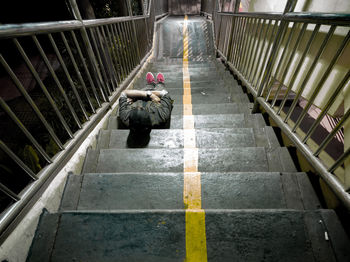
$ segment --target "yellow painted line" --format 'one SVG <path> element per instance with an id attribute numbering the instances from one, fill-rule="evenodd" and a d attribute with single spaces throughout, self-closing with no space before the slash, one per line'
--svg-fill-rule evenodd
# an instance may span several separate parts
<path id="1" fill-rule="evenodd" d="M 189 44 L 187 25 L 188 18 L 186 14 L 184 21 L 183 34 L 183 89 L 183 121 L 184 143 L 184 190 L 183 195 L 186 212 L 186 262 L 207 262 L 206 234 L 205 229 L 205 213 L 201 205 L 201 174 L 198 170 L 198 149 L 196 146 L 196 135 L 194 123 L 194 117 L 192 113 L 192 101 L 190 76 L 188 66 L 188 42 Z"/>

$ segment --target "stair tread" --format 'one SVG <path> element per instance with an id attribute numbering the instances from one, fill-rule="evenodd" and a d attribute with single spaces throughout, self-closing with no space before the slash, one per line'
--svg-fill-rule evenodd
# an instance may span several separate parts
<path id="1" fill-rule="evenodd" d="M 166 209 L 185 209 L 183 198 L 184 173 L 139 173 L 131 172 L 129 173 L 88 173 L 81 176 L 75 175 L 70 175 L 66 187 L 61 211 L 74 210 L 89 210 Z M 310 182 L 302 179 L 306 177 L 305 173 L 254 172 L 253 172 L 201 172 L 202 204 L 202 209 L 288 209 L 319 209 L 320 203 L 308 197 L 304 202 L 300 196 L 312 189 Z M 75 199 L 80 201 L 77 205 Z M 297 181 L 303 181 L 300 185 Z M 313 197 L 318 200 L 314 193 Z"/>
<path id="2" fill-rule="evenodd" d="M 174 148 L 175 149 L 101 149 L 98 158 L 96 170 L 91 172 L 129 172 L 133 171 L 162 172 L 183 172 L 184 152 L 187 150 Z M 220 171 L 218 172 L 233 171 L 269 171 L 269 167 L 266 155 L 265 149 L 261 147 L 237 147 L 235 148 L 212 148 L 198 149 L 198 170 L 201 172 Z"/>
<path id="3" fill-rule="evenodd" d="M 252 147 L 256 145 L 253 130 L 250 128 L 214 128 L 210 129 L 199 129 L 195 130 L 196 146 L 199 148 L 207 147 L 212 148 L 237 147 L 246 147 L 244 146 Z M 151 132 L 149 141 L 146 146 L 141 146 L 139 147 L 152 148 L 184 148 L 184 130 L 180 129 L 155 129 Z M 104 132 L 104 136 L 109 137 L 108 148 L 124 148 L 128 145 L 137 147 L 139 144 L 139 140 L 145 137 L 133 137 L 128 130 L 108 130 Z"/>
<path id="4" fill-rule="evenodd" d="M 185 226 L 186 214 L 184 210 L 160 210 L 149 211 L 143 210 L 131 211 L 93 213 L 89 212 L 67 212 L 60 214 L 54 214 L 44 213 L 41 218 L 39 227 L 29 254 L 28 261 L 37 261 L 38 257 L 45 260 L 39 261 L 69 261 L 73 259 L 80 261 L 115 261 L 117 257 L 119 261 L 183 261 L 186 256 L 186 230 Z M 310 211 L 286 210 L 205 210 L 205 217 L 208 260 L 225 261 L 260 261 L 264 260 L 273 261 L 303 261 L 315 261 L 324 254 L 326 261 L 349 261 L 349 253 L 346 248 L 350 243 L 342 231 L 328 231 L 329 241 L 324 241 L 324 228 L 330 224 L 337 229 L 341 226 L 334 212 L 330 210 Z M 53 244 L 48 248 L 48 242 Z M 325 225 L 318 222 L 323 220 Z"/>

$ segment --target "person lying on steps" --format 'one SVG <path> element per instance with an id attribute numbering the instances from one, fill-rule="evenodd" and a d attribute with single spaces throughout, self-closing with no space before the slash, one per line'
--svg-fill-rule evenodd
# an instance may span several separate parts
<path id="1" fill-rule="evenodd" d="M 164 87 L 164 77 L 162 73 L 158 73 L 157 78 L 157 84 L 155 81 L 153 74 L 149 72 L 146 76 L 147 86 L 142 90 L 126 90 L 122 92 L 119 102 L 119 116 L 121 121 L 126 127 L 130 129 L 130 133 L 145 134 L 149 134 L 152 128 L 163 128 L 169 125 L 173 105 L 173 101 Z"/>

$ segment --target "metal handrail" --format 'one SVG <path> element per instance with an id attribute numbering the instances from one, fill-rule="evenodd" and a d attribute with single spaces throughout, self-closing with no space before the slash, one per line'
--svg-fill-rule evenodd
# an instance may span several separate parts
<path id="1" fill-rule="evenodd" d="M 0 64 L 14 84 L 14 88 L 20 91 L 21 97 L 25 98 L 43 126 L 44 130 L 57 146 L 59 151 L 53 156 L 48 154 L 43 146 L 43 141 L 32 133 L 17 113 L 10 107 L 11 102 L 0 97 L 0 108 L 13 122 L 32 144 L 39 158 L 44 159 L 45 165 L 39 172 L 34 172 L 3 138 L 0 139 L 0 150 L 11 159 L 31 182 L 21 189 L 19 193 L 12 190 L 11 185 L 7 185 L 0 182 L 0 192 L 15 202 L 0 214 L 0 243 L 4 241 L 8 235 L 40 196 L 43 191 L 69 159 L 79 146 L 117 100 L 121 92 L 130 82 L 152 51 L 155 14 L 153 1 L 149 2 L 150 7 L 147 14 L 140 16 L 133 16 L 102 19 L 82 20 L 78 9 L 75 0 L 70 0 L 73 12 L 77 20 L 40 23 L 0 25 L 0 41 L 6 41 L 11 45 L 17 56 L 23 58 L 22 63 L 28 69 L 37 85 L 36 89 L 40 91 L 47 102 L 48 110 L 53 112 L 55 120 L 48 120 L 48 116 L 40 109 L 23 82 L 17 71 L 13 66 L 5 50 L 0 50 Z M 26 47 L 30 39 L 31 46 L 37 49 L 38 56 L 34 57 L 47 69 L 43 75 L 33 63 Z M 45 81 L 49 77 L 54 81 L 49 84 Z M 61 135 L 56 134 L 60 129 Z M 165 14 L 158 14 L 159 18 Z"/>
<path id="2" fill-rule="evenodd" d="M 325 101 L 320 114 L 309 129 L 300 132 L 302 124 L 310 108 L 315 105 L 316 98 L 324 88 L 329 75 L 333 72 L 334 67 L 349 46 L 350 36 L 350 14 L 326 13 L 293 12 L 296 1 L 288 0 L 285 13 L 258 13 L 242 12 L 230 13 L 218 12 L 217 7 L 213 14 L 214 33 L 218 53 L 237 76 L 248 89 L 255 99 L 254 113 L 259 104 L 271 117 L 294 143 L 309 161 L 342 202 L 350 209 L 350 195 L 347 191 L 350 186 L 350 177 L 347 178 L 346 184 L 336 176 L 343 164 L 350 157 L 348 148 L 330 164 L 324 163 L 320 154 L 325 151 L 334 136 L 344 125 L 350 115 L 349 111 L 344 114 L 338 123 L 318 147 L 314 149 L 307 144 L 315 133 L 325 115 L 329 116 L 330 110 L 349 80 L 349 68 L 340 74 L 329 95 L 324 97 Z M 339 26 L 346 36 L 337 36 L 342 38 L 326 63 L 323 58 L 324 74 L 315 80 L 315 87 L 309 96 L 304 95 L 307 86 L 325 50 L 329 45 Z M 320 36 L 322 40 L 314 56 L 308 63 L 306 58 Z M 306 106 L 296 111 L 302 97 L 306 102 Z M 290 122 L 292 115 L 294 123 Z"/>

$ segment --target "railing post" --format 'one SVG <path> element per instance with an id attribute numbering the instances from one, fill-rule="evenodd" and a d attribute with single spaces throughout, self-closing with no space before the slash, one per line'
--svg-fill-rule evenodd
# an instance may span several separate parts
<path id="1" fill-rule="evenodd" d="M 293 12 L 297 2 L 297 0 L 288 0 L 285 7 L 281 21 L 279 27 L 276 37 L 275 37 L 272 49 L 264 74 L 263 79 L 257 91 L 257 94 L 254 101 L 254 105 L 252 111 L 252 113 L 256 113 L 258 112 L 259 104 L 257 100 L 258 97 L 262 96 L 265 84 L 267 83 L 273 67 L 274 61 L 275 61 L 278 49 L 282 40 L 287 27 L 289 23 L 284 20 L 284 14 L 291 12 Z"/>

